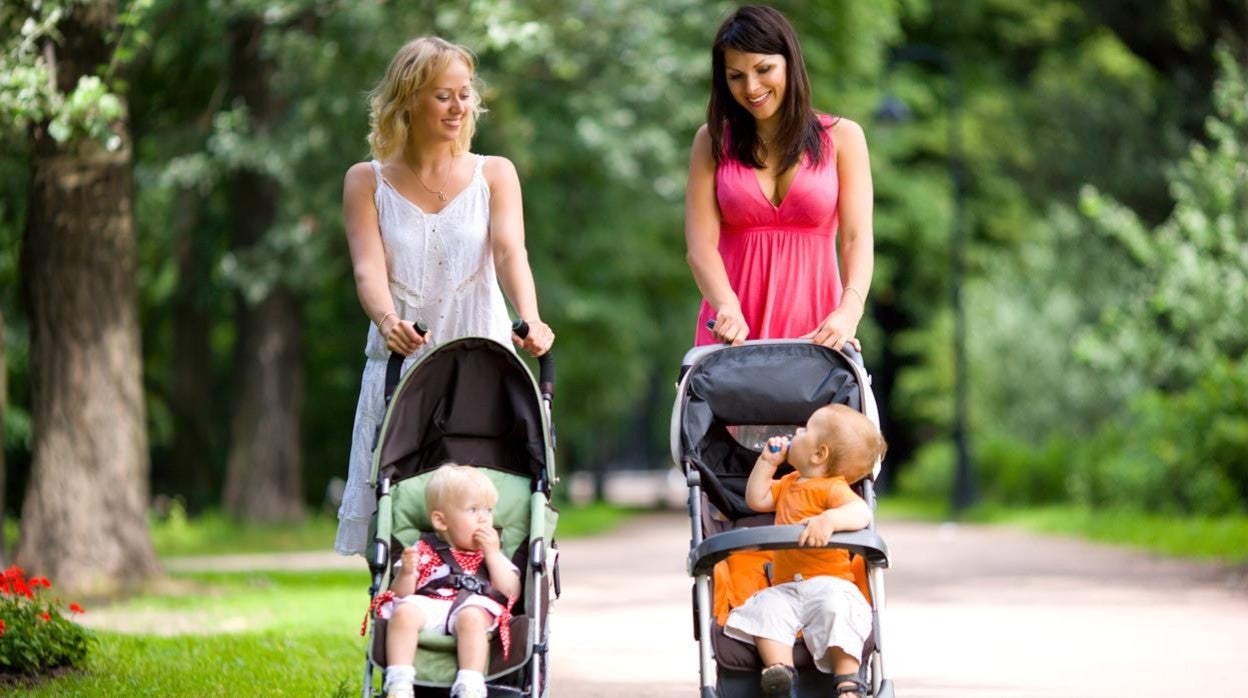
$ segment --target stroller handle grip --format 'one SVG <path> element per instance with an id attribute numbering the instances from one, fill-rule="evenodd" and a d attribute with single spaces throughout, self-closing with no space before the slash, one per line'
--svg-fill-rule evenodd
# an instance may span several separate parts
<path id="1" fill-rule="evenodd" d="M 555 369 L 552 349 L 538 357 L 539 367 L 539 387 L 542 394 L 550 399 L 554 397 Z M 530 330 L 527 322 L 522 319 L 516 319 L 512 325 L 512 332 L 521 339 L 527 338 Z"/>
<path id="2" fill-rule="evenodd" d="M 391 352 L 387 365 L 384 392 L 384 401 L 387 406 L 401 378 L 402 366 L 406 356 L 397 352 Z M 418 319 L 413 324 L 414 329 L 422 338 L 428 335 L 428 326 L 424 321 Z"/>
<path id="3" fill-rule="evenodd" d="M 859 366 L 865 368 L 864 361 L 861 354 L 854 345 L 847 341 L 843 345 L 840 351 L 848 358 Z M 716 322 L 713 318 L 705 323 L 706 329 L 713 332 Z"/>

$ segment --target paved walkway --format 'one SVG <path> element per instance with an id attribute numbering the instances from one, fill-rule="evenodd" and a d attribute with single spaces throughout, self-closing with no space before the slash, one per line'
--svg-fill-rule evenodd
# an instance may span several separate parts
<path id="1" fill-rule="evenodd" d="M 1242 571 L 1158 558 L 1110 547 L 995 528 L 884 521 L 880 526 L 894 562 L 886 578 L 889 605 L 884 635 L 887 664 L 900 696 L 911 698 L 1038 698 L 1051 696 L 1144 698 L 1180 695 L 1225 698 L 1248 696 L 1248 680 L 1241 653 L 1248 644 L 1248 584 Z M 558 698 L 694 698 L 697 694 L 697 647 L 692 638 L 691 581 L 683 571 L 689 536 L 688 519 L 676 512 L 643 516 L 602 537 L 561 542 L 563 594 L 552 614 L 552 694 Z M 290 565 L 313 567 L 344 564 L 354 569 L 358 562 L 317 554 L 289 556 Z M 223 570 L 221 557 L 200 561 L 184 559 L 168 567 L 186 569 L 202 563 Z M 244 555 L 229 560 L 241 569 L 255 564 L 256 560 Z"/>

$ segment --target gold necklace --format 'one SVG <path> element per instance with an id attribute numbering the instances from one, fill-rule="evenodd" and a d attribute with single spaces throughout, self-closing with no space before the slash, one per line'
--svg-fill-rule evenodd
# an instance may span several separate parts
<path id="1" fill-rule="evenodd" d="M 454 162 L 454 158 L 452 158 L 451 164 L 448 168 L 447 174 L 442 183 L 442 189 L 435 189 L 428 186 L 420 176 L 416 168 L 412 169 L 419 183 L 430 193 L 437 195 L 439 202 L 444 203 L 448 200 L 445 191 L 446 185 L 449 181 L 453 168 Z"/>

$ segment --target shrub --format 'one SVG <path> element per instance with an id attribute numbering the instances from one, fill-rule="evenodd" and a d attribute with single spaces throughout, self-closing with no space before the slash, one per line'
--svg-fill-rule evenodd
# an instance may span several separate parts
<path id="1" fill-rule="evenodd" d="M 1191 389 L 1175 393 L 1148 391 L 1134 400 L 1126 418 L 1101 430 L 1083 449 L 1071 483 L 1074 500 L 1089 504 L 1168 514 L 1228 514 L 1248 510 L 1248 358 L 1234 362 L 1223 360 L 1210 364 Z"/>
<path id="2" fill-rule="evenodd" d="M 0 678 L 39 674 L 55 668 L 79 665 L 85 658 L 92 635 L 86 629 L 68 619 L 61 611 L 62 601 L 55 597 L 50 599 L 45 595 L 52 585 L 46 577 L 34 577 L 27 579 L 23 570 L 15 565 L 0 574 Z M 71 613 L 84 613 L 83 609 L 76 603 L 69 603 L 65 608 Z"/>

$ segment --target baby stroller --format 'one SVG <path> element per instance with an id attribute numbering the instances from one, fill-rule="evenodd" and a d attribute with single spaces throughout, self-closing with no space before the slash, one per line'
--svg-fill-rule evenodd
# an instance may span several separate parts
<path id="1" fill-rule="evenodd" d="M 490 656 L 485 674 L 490 696 L 548 696 L 547 655 L 549 603 L 560 594 L 554 535 L 557 513 L 550 505 L 551 486 L 555 482 L 554 435 L 550 420 L 554 375 L 551 355 L 541 357 L 540 393 L 526 364 L 510 349 L 491 339 L 472 337 L 446 342 L 419 359 L 400 380 L 403 356 L 393 355 L 388 365 L 385 390 L 387 410 L 374 447 L 371 482 L 375 483 L 378 498 L 371 559 L 370 618 L 390 584 L 393 567 L 405 548 L 431 529 L 423 491 L 431 472 L 448 460 L 481 467 L 499 490 L 494 516 L 503 550 L 520 571 L 523 589 L 511 612 L 509 657 L 505 660 L 496 631 L 491 634 Z M 416 686 L 420 695 L 446 695 L 458 670 L 455 637 L 422 631 L 418 641 Z M 374 617 L 368 643 L 363 689 L 363 698 L 373 697 L 373 667 L 385 669 L 386 619 Z M 528 327 L 517 321 L 516 334 L 527 335 Z"/>
<path id="2" fill-rule="evenodd" d="M 684 358 L 672 418 L 671 445 L 673 457 L 687 477 L 692 537 L 687 569 L 694 578 L 694 635 L 699 644 L 701 698 L 746 698 L 760 695 L 759 676 L 762 666 L 753 646 L 728 637 L 713 616 L 713 567 L 734 552 L 795 548 L 802 525 L 775 526 L 773 513 L 759 514 L 745 505 L 744 492 L 748 476 L 768 436 L 793 433 L 819 406 L 839 402 L 860 411 L 879 426 L 878 413 L 868 377 L 855 350 L 847 345 L 844 353 L 802 340 L 746 342 L 742 347 L 708 346 L 691 349 Z M 881 629 L 885 598 L 883 571 L 888 565 L 887 548 L 872 524 L 867 530 L 834 534 L 828 544 L 864 558 L 874 628 L 864 650 L 861 672 L 873 698 L 891 698 L 895 693 L 884 669 Z M 794 654 L 799 676 L 799 695 L 805 698 L 836 695 L 831 675 L 818 672 L 803 642 L 795 642 Z M 878 462 L 872 474 L 853 487 L 874 511 L 875 504 L 873 482 L 881 467 Z M 786 463 L 776 478 L 793 471 Z M 751 431 L 755 438 L 742 438 Z"/>

